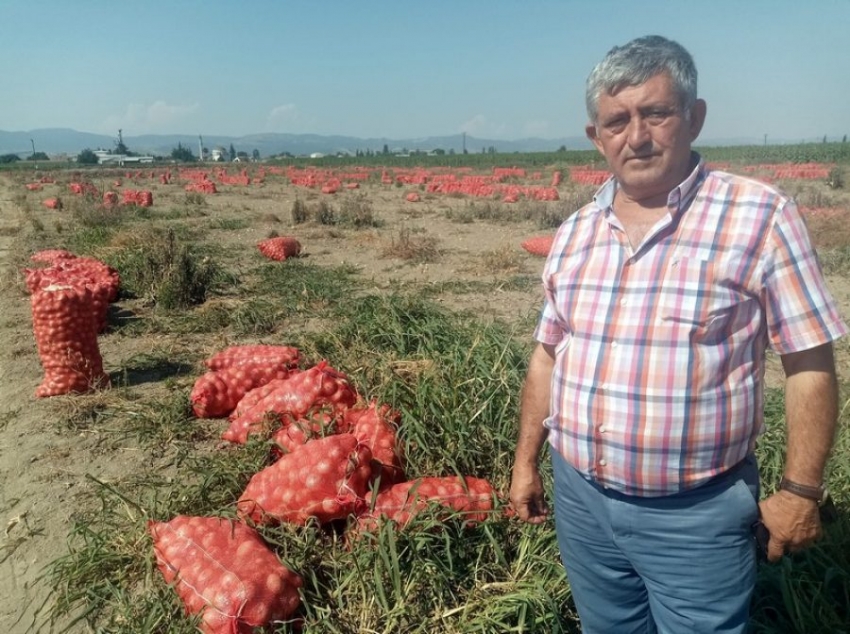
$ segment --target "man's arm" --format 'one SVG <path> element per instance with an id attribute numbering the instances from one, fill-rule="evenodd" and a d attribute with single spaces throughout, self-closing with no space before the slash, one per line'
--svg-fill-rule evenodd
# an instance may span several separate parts
<path id="1" fill-rule="evenodd" d="M 824 469 L 834 441 L 838 412 L 838 393 L 832 343 L 808 350 L 781 356 L 786 378 L 785 400 L 787 431 L 785 477 L 799 484 L 815 487 L 822 485 Z M 780 559 L 786 550 L 793 552 L 803 548 L 820 537 L 821 527 L 817 502 L 781 489 L 760 503 L 762 519 L 771 536 L 768 549 L 768 557 L 772 562 Z"/>
<path id="2" fill-rule="evenodd" d="M 539 455 L 549 432 L 543 425 L 543 421 L 549 414 L 552 374 L 554 366 L 554 346 L 539 343 L 532 354 L 522 393 L 519 436 L 515 455 L 510 494 L 511 503 L 518 516 L 524 521 L 537 524 L 544 522 L 549 511 L 544 496 L 538 466 Z"/>

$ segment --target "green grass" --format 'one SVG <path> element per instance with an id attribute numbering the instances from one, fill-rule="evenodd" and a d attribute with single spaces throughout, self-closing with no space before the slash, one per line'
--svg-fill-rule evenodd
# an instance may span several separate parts
<path id="1" fill-rule="evenodd" d="M 262 527 L 261 532 L 286 565 L 303 576 L 301 619 L 304 633 L 398 632 L 579 632 L 559 558 L 552 525 L 531 527 L 497 513 L 474 528 L 424 513 L 402 531 L 388 524 L 352 543 L 339 530 L 290 526 Z M 504 325 L 480 323 L 463 314 L 451 312 L 423 297 L 407 295 L 342 296 L 346 281 L 297 262 L 283 277 L 261 269 L 257 283 L 282 298 L 305 295 L 326 314 L 326 327 L 292 333 L 311 363 L 323 357 L 348 374 L 365 397 L 389 403 L 403 414 L 400 437 L 408 458 L 408 476 L 462 474 L 487 478 L 503 493 L 508 488 L 520 389 L 528 351 Z M 75 519 L 68 555 L 50 565 L 49 579 L 56 599 L 46 617 L 78 613 L 82 623 L 97 631 L 161 633 L 193 631 L 191 621 L 181 614 L 178 601 L 153 568 L 146 520 L 167 520 L 177 514 L 233 516 L 235 502 L 251 475 L 269 462 L 267 446 L 259 439 L 244 447 L 213 448 L 222 422 L 193 420 L 187 408 L 187 382 L 161 396 L 99 410 L 84 419 L 90 431 L 105 426 L 134 437 L 156 457 L 171 445 L 176 472 L 167 478 L 144 474 L 111 484 L 92 483 L 98 506 Z M 837 453 L 828 475 L 840 513 L 818 545 L 776 565 L 761 565 L 754 607 L 754 631 L 774 634 L 794 632 L 840 632 L 850 615 L 850 552 L 845 548 L 849 534 L 846 457 L 850 451 L 845 412 Z M 765 401 L 768 430 L 758 449 L 766 490 L 779 478 L 784 444 L 782 391 L 770 390 Z M 132 359 L 128 368 L 163 368 L 164 357 Z M 551 470 L 544 459 L 544 480 L 551 488 Z M 277 632 L 293 631 L 283 624 Z"/>

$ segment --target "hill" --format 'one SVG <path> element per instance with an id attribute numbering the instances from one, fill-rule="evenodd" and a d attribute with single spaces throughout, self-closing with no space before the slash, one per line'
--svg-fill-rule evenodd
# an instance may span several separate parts
<path id="1" fill-rule="evenodd" d="M 381 152 L 385 146 L 393 152 L 418 150 L 428 152 L 439 149 L 461 153 L 465 147 L 470 153 L 479 153 L 493 147 L 500 153 L 554 151 L 563 146 L 569 149 L 591 149 L 591 144 L 583 137 L 572 137 L 556 139 L 529 138 L 509 141 L 503 140 L 482 139 L 461 134 L 411 139 L 363 138 L 335 135 L 262 133 L 238 137 L 210 135 L 202 137 L 207 150 L 219 146 L 229 149 L 232 144 L 234 149 L 252 154 L 255 149 L 264 157 L 286 152 L 298 156 L 316 153 L 329 154 L 345 153 L 354 154 L 359 151 Z M 27 131 L 0 131 L 0 154 L 17 154 L 25 159 L 33 150 L 53 155 L 60 154 L 76 155 L 84 149 L 113 149 L 118 139 L 109 136 L 61 128 L 49 128 Z M 179 144 L 198 154 L 199 139 L 196 134 L 123 136 L 124 144 L 134 152 L 163 156 L 168 155 Z"/>

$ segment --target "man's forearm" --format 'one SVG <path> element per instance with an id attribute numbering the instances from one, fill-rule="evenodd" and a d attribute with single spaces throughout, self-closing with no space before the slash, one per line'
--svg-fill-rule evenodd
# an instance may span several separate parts
<path id="1" fill-rule="evenodd" d="M 515 464 L 521 466 L 536 466 L 540 451 L 548 435 L 548 430 L 541 424 L 549 413 L 552 373 L 554 366 L 554 349 L 550 346 L 539 345 L 532 354 L 522 393 L 519 436 L 517 443 Z"/>
<path id="2" fill-rule="evenodd" d="M 834 442 L 838 411 L 838 394 L 833 355 L 831 344 L 782 358 L 787 375 L 785 400 L 786 404 L 787 442 L 785 473 L 787 478 L 800 484 L 815 486 L 821 484 L 825 466 Z"/>

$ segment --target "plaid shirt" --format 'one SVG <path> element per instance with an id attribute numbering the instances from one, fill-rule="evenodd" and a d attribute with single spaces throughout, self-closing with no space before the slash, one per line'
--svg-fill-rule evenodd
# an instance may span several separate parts
<path id="1" fill-rule="evenodd" d="M 831 341 L 847 333 L 823 279 L 803 221 L 794 202 L 767 185 L 726 173 L 708 170 L 702 162 L 668 197 L 668 213 L 649 231 L 634 252 L 612 208 L 616 185 L 613 179 L 601 187 L 593 200 L 561 225 L 542 275 L 546 300 L 534 337 L 557 348 L 548 419 L 549 441 L 578 471 L 606 486 L 629 495 L 662 496 L 693 488 L 735 465 L 754 449 L 756 438 L 763 430 L 763 378 L 766 345 L 781 354 L 805 350 Z"/>

